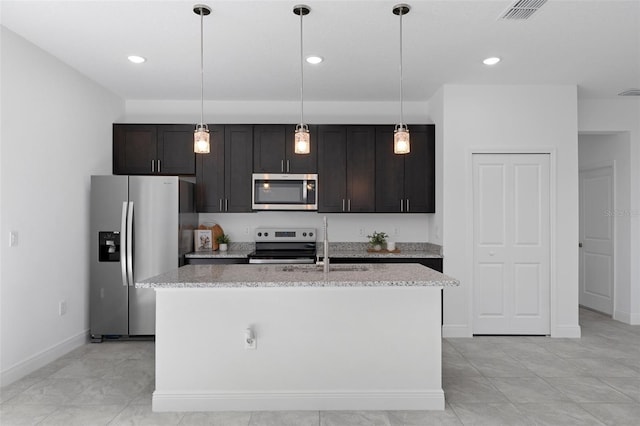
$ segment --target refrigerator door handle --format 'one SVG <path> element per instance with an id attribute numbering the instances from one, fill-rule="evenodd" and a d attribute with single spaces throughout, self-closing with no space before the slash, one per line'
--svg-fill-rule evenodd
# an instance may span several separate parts
<path id="1" fill-rule="evenodd" d="M 128 286 L 127 277 L 127 249 L 126 245 L 128 240 L 128 235 L 126 230 L 127 222 L 127 212 L 128 202 L 122 202 L 121 229 L 121 255 L 120 259 L 122 284 L 124 286 Z"/>
<path id="2" fill-rule="evenodd" d="M 134 202 L 129 200 L 129 205 L 127 219 L 127 247 L 126 252 L 127 262 L 127 277 L 129 286 L 134 286 L 133 269 L 133 243 L 134 238 L 133 229 L 134 207 Z"/>

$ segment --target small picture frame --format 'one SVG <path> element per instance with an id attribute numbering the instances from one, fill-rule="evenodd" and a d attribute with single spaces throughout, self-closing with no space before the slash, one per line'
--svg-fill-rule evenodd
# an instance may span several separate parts
<path id="1" fill-rule="evenodd" d="M 212 251 L 212 230 L 205 230 L 199 229 L 194 231 L 194 241 L 195 251 Z"/>

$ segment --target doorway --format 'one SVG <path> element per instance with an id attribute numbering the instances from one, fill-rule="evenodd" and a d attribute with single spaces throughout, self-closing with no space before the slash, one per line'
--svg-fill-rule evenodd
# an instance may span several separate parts
<path id="1" fill-rule="evenodd" d="M 579 201 L 580 205 L 579 228 L 580 249 L 579 262 L 579 304 L 609 315 L 613 315 L 614 305 L 614 261 L 615 233 L 614 226 L 615 204 L 614 200 L 615 188 L 614 180 L 615 172 L 613 164 L 603 166 L 581 169 L 579 175 Z"/>
<path id="2" fill-rule="evenodd" d="M 473 239 L 473 334 L 517 334 L 550 335 L 550 154 L 490 153 L 491 154 L 472 154 L 473 172 Z"/>

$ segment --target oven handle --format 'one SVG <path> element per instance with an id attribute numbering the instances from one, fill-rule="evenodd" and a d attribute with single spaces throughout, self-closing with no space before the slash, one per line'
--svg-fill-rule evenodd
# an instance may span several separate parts
<path id="1" fill-rule="evenodd" d="M 308 258 L 286 259 L 269 259 L 249 258 L 249 264 L 314 264 L 316 259 Z"/>

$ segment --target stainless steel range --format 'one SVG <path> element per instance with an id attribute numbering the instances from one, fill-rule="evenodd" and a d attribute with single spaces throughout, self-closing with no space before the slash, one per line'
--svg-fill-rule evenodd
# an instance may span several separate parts
<path id="1" fill-rule="evenodd" d="M 249 263 L 256 264 L 311 264 L 316 262 L 316 241 L 317 233 L 315 228 L 255 228 L 255 251 L 249 255 Z"/>

